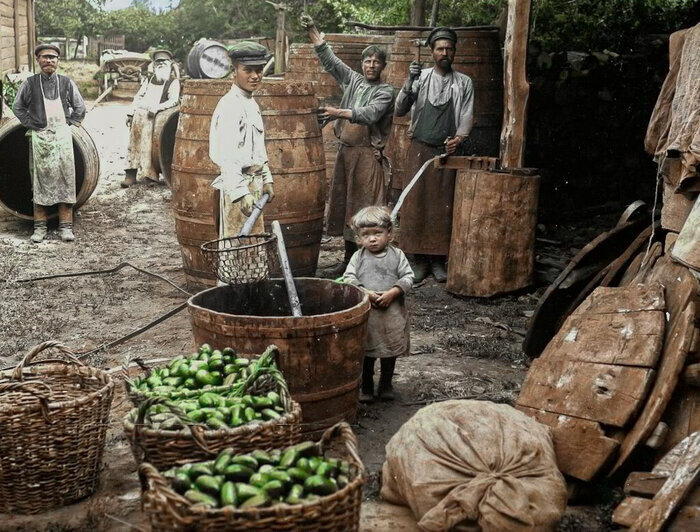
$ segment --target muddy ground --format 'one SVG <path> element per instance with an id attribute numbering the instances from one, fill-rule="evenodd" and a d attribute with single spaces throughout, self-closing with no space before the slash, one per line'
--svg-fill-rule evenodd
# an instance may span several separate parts
<path id="1" fill-rule="evenodd" d="M 132 332 L 184 301 L 185 295 L 166 283 L 128 268 L 109 275 L 94 275 L 23 283 L 19 280 L 37 276 L 113 268 L 124 261 L 164 276 L 183 288 L 185 284 L 170 204 L 172 195 L 166 186 L 141 183 L 128 190 L 120 189 L 127 139 L 126 104 L 110 102 L 89 113 L 84 123 L 99 149 L 102 175 L 93 197 L 75 214 L 76 243 L 61 243 L 53 228 L 46 242 L 33 246 L 28 239 L 32 230 L 31 222 L 0 212 L 0 297 L 0 366 L 15 364 L 32 346 L 47 340 L 57 340 L 78 352 L 89 351 Z M 371 477 L 365 489 L 366 499 L 376 499 L 386 442 L 408 418 L 425 404 L 449 398 L 475 398 L 513 404 L 528 366 L 520 347 L 529 317 L 546 286 L 573 253 L 601 231 L 614 225 L 614 217 L 597 217 L 566 227 L 538 227 L 539 284 L 519 294 L 489 299 L 460 299 L 445 292 L 444 286 L 429 280 L 416 287 L 407 300 L 412 314 L 412 354 L 398 361 L 396 380 L 397 401 L 361 407 L 356 431 L 360 438 L 361 454 Z M 121 420 L 128 407 L 120 386 L 113 405 L 102 484 L 98 497 L 40 518 L 0 519 L 0 530 L 44 528 L 58 530 L 128 530 L 141 523 L 138 483 L 128 445 L 122 433 Z M 186 310 L 129 341 L 88 358 L 92 364 L 105 368 L 118 368 L 128 357 L 156 358 L 189 352 L 194 346 Z M 595 495 L 585 506 L 571 507 L 560 530 L 608 530 L 610 505 L 616 494 L 603 487 L 591 490 Z M 342 240 L 334 239 L 322 246 L 318 273 L 323 276 L 341 257 Z"/>

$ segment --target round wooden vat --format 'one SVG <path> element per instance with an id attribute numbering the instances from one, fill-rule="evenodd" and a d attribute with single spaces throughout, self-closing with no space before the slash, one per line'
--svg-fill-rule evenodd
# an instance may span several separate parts
<path id="1" fill-rule="evenodd" d="M 471 134 L 463 146 L 464 153 L 469 155 L 498 156 L 503 102 L 503 68 L 501 51 L 497 29 L 465 29 L 457 30 L 458 40 L 452 69 L 470 76 L 474 85 L 474 124 Z M 399 91 L 408 77 L 409 66 L 412 61 L 420 60 L 426 68 L 433 65 L 432 55 L 429 47 L 423 45 L 429 32 L 415 31 L 397 31 L 394 36 L 391 58 L 385 72 L 386 80 Z M 402 117 L 394 116 L 391 136 L 387 144 L 387 152 L 393 166 L 392 188 L 402 188 L 403 183 L 413 176 L 405 176 L 405 167 L 406 155 L 410 142 L 408 135 L 410 113 Z"/>
<path id="2" fill-rule="evenodd" d="M 278 219 L 282 228 L 293 273 L 297 275 L 314 275 L 317 263 L 323 226 L 323 213 L 326 194 L 324 157 L 322 136 L 316 119 L 317 102 L 310 84 L 267 79 L 254 96 L 260 107 L 264 122 L 266 143 L 270 167 L 274 177 L 276 197 L 265 209 L 264 216 L 266 224 Z M 218 192 L 210 186 L 220 169 L 209 158 L 209 129 L 213 112 L 221 97 L 231 88 L 232 80 L 187 80 L 184 85 L 174 150 L 171 181 L 177 235 L 180 244 L 188 287 L 197 288 L 216 285 L 216 278 L 204 261 L 198 248 L 203 242 L 217 238 Z"/>
<path id="3" fill-rule="evenodd" d="M 16 118 L 1 122 L 0 132 L 0 205 L 18 218 L 33 220 L 32 182 L 29 167 L 29 140 L 25 135 L 27 131 Z M 76 176 L 76 202 L 73 209 L 79 209 L 92 195 L 98 183 L 100 171 L 98 151 L 91 137 L 83 127 L 72 128 Z M 57 211 L 52 207 L 51 219 L 57 215 Z"/>
<path id="4" fill-rule="evenodd" d="M 306 439 L 310 439 L 340 420 L 355 422 L 367 320 L 370 309 L 368 297 L 358 288 L 321 279 L 296 278 L 295 281 L 304 316 L 292 318 L 284 282 L 277 279 L 257 284 L 219 287 L 208 289 L 190 298 L 188 306 L 196 344 L 207 343 L 215 347 L 232 346 L 242 353 L 261 353 L 271 343 L 280 348 L 279 365 L 288 383 L 292 397 L 301 404 L 303 416 L 302 430 Z"/>
<path id="5" fill-rule="evenodd" d="M 540 178 L 535 175 L 520 175 L 513 173 L 477 170 L 459 170 L 457 174 L 454 199 L 453 221 L 446 289 L 452 293 L 464 296 L 487 297 L 520 289 L 532 283 L 534 274 L 535 254 L 535 234 Z"/>

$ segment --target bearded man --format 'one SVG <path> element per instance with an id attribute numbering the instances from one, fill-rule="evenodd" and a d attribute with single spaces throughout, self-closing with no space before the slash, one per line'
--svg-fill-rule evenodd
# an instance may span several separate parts
<path id="1" fill-rule="evenodd" d="M 160 177 L 153 165 L 151 150 L 155 120 L 156 114 L 179 104 L 180 86 L 179 80 L 171 77 L 173 69 L 173 56 L 169 50 L 156 50 L 151 55 L 153 62 L 153 76 L 142 84 L 134 99 L 132 108 L 128 114 L 126 123 L 130 130 L 130 139 L 125 177 L 121 185 L 124 189 L 135 184 L 138 176 L 144 177 L 157 183 Z"/>

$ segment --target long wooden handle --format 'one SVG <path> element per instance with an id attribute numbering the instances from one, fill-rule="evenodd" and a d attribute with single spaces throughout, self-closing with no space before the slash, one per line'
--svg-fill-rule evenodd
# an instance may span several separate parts
<path id="1" fill-rule="evenodd" d="M 277 238 L 277 244 L 281 267 L 293 316 L 298 317 L 302 316 L 300 301 L 296 289 L 285 247 L 284 240 L 279 222 L 276 220 L 272 222 L 272 230 Z"/>
<path id="2" fill-rule="evenodd" d="M 263 209 L 269 200 L 270 198 L 269 194 L 265 193 L 261 197 L 254 205 L 251 213 L 244 223 L 240 231 L 237 236 L 240 237 L 248 236 L 252 230 L 257 220 L 261 214 Z"/>

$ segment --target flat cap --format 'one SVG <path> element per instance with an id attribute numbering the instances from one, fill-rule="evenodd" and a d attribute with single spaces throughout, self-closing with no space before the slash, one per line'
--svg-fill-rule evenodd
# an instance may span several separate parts
<path id="1" fill-rule="evenodd" d="M 265 65 L 268 61 L 271 55 L 266 47 L 258 43 L 251 41 L 242 41 L 231 46 L 229 50 L 229 55 L 234 63 L 252 66 L 261 65 Z"/>
<path id="2" fill-rule="evenodd" d="M 173 59 L 173 55 L 169 50 L 165 49 L 158 49 L 151 52 L 151 59 L 154 61 L 161 59 L 166 59 L 171 60 Z"/>
<path id="3" fill-rule="evenodd" d="M 428 46 L 432 47 L 435 41 L 442 39 L 450 40 L 455 45 L 457 42 L 457 35 L 455 31 L 448 27 L 439 27 L 432 30 L 428 36 L 426 42 Z"/>
<path id="4" fill-rule="evenodd" d="M 42 51 L 47 50 L 52 50 L 56 52 L 56 54 L 60 56 L 60 48 L 57 46 L 53 44 L 40 44 L 35 47 L 34 52 L 35 57 L 39 57 L 38 56 Z"/>

